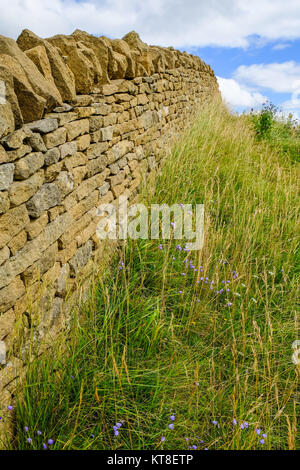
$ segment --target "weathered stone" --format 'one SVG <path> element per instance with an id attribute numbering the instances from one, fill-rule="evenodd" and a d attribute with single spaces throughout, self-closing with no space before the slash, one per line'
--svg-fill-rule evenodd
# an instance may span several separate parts
<path id="1" fill-rule="evenodd" d="M 47 150 L 47 149 L 40 134 L 36 133 L 32 133 L 29 138 L 26 139 L 29 143 L 32 149 L 33 150 L 39 152 L 46 152 Z"/>
<path id="2" fill-rule="evenodd" d="M 25 29 L 18 38 L 17 42 L 20 48 L 24 51 L 37 46 L 44 46 L 51 66 L 51 71 L 55 84 L 59 91 L 63 101 L 72 100 L 75 96 L 75 84 L 74 75 L 69 68 L 64 62 L 57 48 L 44 39 L 40 38 L 30 31 Z"/>
<path id="3" fill-rule="evenodd" d="M 77 95 L 72 101 L 73 106 L 77 106 L 78 107 L 80 106 L 85 107 L 90 105 L 93 101 L 93 97 L 89 95 Z"/>
<path id="4" fill-rule="evenodd" d="M 110 184 L 107 182 L 106 181 L 103 185 L 98 188 L 99 194 L 100 197 L 104 196 L 108 192 L 110 188 Z"/>
<path id="5" fill-rule="evenodd" d="M 98 194 L 97 190 L 94 190 L 90 195 L 83 199 L 77 204 L 71 208 L 70 212 L 75 220 L 77 220 L 81 218 L 85 213 L 91 209 L 96 206 L 98 198 Z"/>
<path id="6" fill-rule="evenodd" d="M 43 170 L 39 170 L 39 171 L 26 180 L 19 182 L 14 182 L 11 186 L 9 190 L 9 194 L 10 202 L 12 206 L 17 206 L 27 201 L 31 198 L 42 185 L 44 181 L 44 174 Z"/>
<path id="7" fill-rule="evenodd" d="M 86 166 L 80 166 L 72 169 L 71 172 L 73 176 L 75 188 L 76 187 L 83 181 L 86 176 L 87 172 L 87 170 Z"/>
<path id="8" fill-rule="evenodd" d="M 62 170 L 64 164 L 63 161 L 60 161 L 56 163 L 47 167 L 45 171 L 45 182 L 50 183 L 54 181 Z"/>
<path id="9" fill-rule="evenodd" d="M 112 126 L 108 126 L 108 127 L 100 129 L 101 137 L 101 141 L 108 141 L 112 139 L 113 137 L 113 130 L 114 130 Z"/>
<path id="10" fill-rule="evenodd" d="M 69 123 L 66 125 L 68 142 L 73 140 L 77 137 L 84 134 L 88 134 L 89 132 L 89 120 L 87 119 L 83 119 Z"/>
<path id="11" fill-rule="evenodd" d="M 39 218 L 35 220 L 30 222 L 25 228 L 26 231 L 28 235 L 29 240 L 31 240 L 39 235 L 48 223 L 48 213 L 45 211 Z"/>
<path id="12" fill-rule="evenodd" d="M 118 160 L 131 150 L 133 149 L 133 143 L 129 141 L 125 140 L 120 142 L 119 142 L 115 145 L 107 152 L 108 156 L 108 163 L 112 163 Z"/>
<path id="13" fill-rule="evenodd" d="M 67 132 L 65 128 L 64 127 L 60 127 L 54 131 L 44 135 L 43 137 L 45 145 L 46 145 L 47 149 L 50 149 L 58 146 L 65 143 L 67 138 Z"/>
<path id="14" fill-rule="evenodd" d="M 93 244 L 90 240 L 84 245 L 78 249 L 74 256 L 73 256 L 69 262 L 70 266 L 70 271 L 71 277 L 75 277 L 76 274 L 85 266 L 89 259 L 92 253 L 92 248 Z"/>
<path id="15" fill-rule="evenodd" d="M 105 155 L 101 155 L 97 158 L 95 158 L 91 160 L 87 163 L 87 173 L 88 177 L 90 177 L 104 170 L 107 165 L 107 156 Z"/>
<path id="16" fill-rule="evenodd" d="M 111 187 L 115 186 L 123 182 L 126 176 L 124 171 L 119 171 L 117 175 L 108 178 L 108 180 L 110 183 Z"/>
<path id="17" fill-rule="evenodd" d="M 20 278 L 21 277 L 17 277 L 8 285 L 5 279 L 6 278 L 2 279 L 0 275 L 0 283 L 1 287 L 4 285 L 2 289 L 0 287 L 0 296 L 1 300 L 0 307 L 0 313 L 5 312 L 11 308 L 14 304 L 16 300 L 22 296 L 25 292 L 25 287 L 23 283 Z M 6 265 L 0 268 L 2 270 Z M 1 316 L 0 319 L 1 322 Z"/>
<path id="18" fill-rule="evenodd" d="M 66 171 L 61 171 L 63 172 L 60 172 L 57 178 L 55 183 L 59 188 L 61 192 L 64 196 L 70 193 L 74 188 L 74 181 L 73 177 L 71 173 Z"/>
<path id="19" fill-rule="evenodd" d="M 76 91 L 78 93 L 87 94 L 91 92 L 95 83 L 96 83 L 101 79 L 102 73 L 100 63 L 98 62 L 92 49 L 88 48 L 80 42 L 77 42 L 74 37 L 70 36 L 58 35 L 47 39 L 52 44 L 59 48 L 62 52 L 66 59 L 67 64 L 74 74 Z"/>
<path id="20" fill-rule="evenodd" d="M 102 116 L 91 116 L 93 117 L 89 118 L 90 128 L 90 132 L 92 133 L 99 130 L 99 129 L 103 127 L 104 121 L 104 117 Z"/>
<path id="21" fill-rule="evenodd" d="M 8 247 L 9 246 L 4 246 L 4 247 L 0 249 L 0 266 L 8 259 L 10 255 L 10 251 Z"/>
<path id="22" fill-rule="evenodd" d="M 65 207 L 62 205 L 58 206 L 56 206 L 48 210 L 49 221 L 51 222 L 55 220 L 59 215 L 65 212 Z"/>
<path id="23" fill-rule="evenodd" d="M 106 83 L 109 81 L 108 72 L 109 55 L 108 54 L 110 49 L 111 49 L 109 41 L 107 38 L 101 37 L 96 37 L 89 34 L 83 31 L 77 30 L 71 35 L 79 44 L 85 45 L 88 50 L 92 50 L 94 53 L 93 57 L 90 56 L 90 60 L 92 60 L 95 65 L 93 66 L 99 70 L 99 65 L 100 63 L 101 76 L 96 78 L 96 83 Z M 97 73 L 100 75 L 100 72 Z"/>
<path id="24" fill-rule="evenodd" d="M 32 133 L 31 132 L 27 127 L 23 127 L 23 128 L 16 131 L 7 136 L 3 139 L 2 138 L 2 143 L 6 148 L 15 150 L 21 147 L 24 141 L 24 139 L 30 137 Z"/>
<path id="25" fill-rule="evenodd" d="M 104 84 L 102 88 L 102 91 L 103 95 L 107 96 L 109 95 L 113 95 L 118 92 L 119 85 L 121 84 L 123 80 L 116 80 L 109 84 Z"/>
<path id="26" fill-rule="evenodd" d="M 58 127 L 58 123 L 57 119 L 53 119 L 47 118 L 40 120 L 36 121 L 29 124 L 27 124 L 28 128 L 32 130 L 34 132 L 38 132 L 42 134 L 46 134 L 56 130 Z"/>
<path id="27" fill-rule="evenodd" d="M 0 35 L 0 52 L 4 58 L 3 63 L 8 69 L 15 79 L 14 90 L 17 96 L 20 107 L 24 117 L 24 111 L 30 111 L 25 109 L 25 106 L 31 102 L 32 114 L 37 113 L 36 105 L 43 100 L 47 107 L 52 108 L 59 104 L 57 92 L 54 85 L 46 80 L 44 76 L 40 72 L 34 63 L 20 49 L 15 41 Z M 37 98 L 41 96 L 41 100 Z"/>
<path id="28" fill-rule="evenodd" d="M 111 111 L 111 106 L 107 104 L 103 103 L 95 103 L 94 102 L 93 107 L 95 111 L 95 114 L 100 115 L 104 115 L 102 116 L 108 115 Z"/>
<path id="29" fill-rule="evenodd" d="M 61 203 L 61 191 L 57 185 L 53 183 L 46 183 L 40 188 L 32 198 L 28 201 L 26 205 L 29 215 L 34 218 L 37 218 L 46 210 Z"/>
<path id="30" fill-rule="evenodd" d="M 59 148 L 54 147 L 54 148 L 48 150 L 45 155 L 45 164 L 47 165 L 51 165 L 57 163 L 60 158 L 61 154 Z"/>
<path id="31" fill-rule="evenodd" d="M 61 95 L 55 85 L 52 74 L 51 70 L 51 66 L 49 61 L 45 47 L 42 45 L 40 45 L 27 50 L 26 49 L 25 53 L 32 61 L 45 78 L 51 88 L 53 94 L 56 98 L 58 103 L 61 103 L 62 101 Z"/>
<path id="32" fill-rule="evenodd" d="M 57 295 L 63 297 L 66 295 L 67 291 L 67 280 L 69 279 L 70 275 L 70 267 L 68 263 L 65 263 L 60 270 L 60 272 L 55 284 L 56 292 Z"/>
<path id="33" fill-rule="evenodd" d="M 22 145 L 21 147 L 15 150 L 9 151 L 8 150 L 6 154 L 7 156 L 7 161 L 11 162 L 21 158 L 25 155 L 30 153 L 32 150 L 31 146 L 27 145 Z"/>
<path id="34" fill-rule="evenodd" d="M 106 168 L 103 172 L 96 175 L 83 182 L 82 183 L 74 192 L 76 193 L 76 196 L 79 201 L 90 194 L 93 190 L 102 185 L 109 174 L 110 173 L 109 169 Z"/>
<path id="35" fill-rule="evenodd" d="M 16 317 L 15 319 L 15 314 L 13 309 L 11 309 L 6 312 L 0 316 L 0 340 L 3 340 L 8 334 L 12 332 L 15 323 Z"/>
<path id="36" fill-rule="evenodd" d="M 27 234 L 24 229 L 20 233 L 13 238 L 12 238 L 8 244 L 8 246 L 13 256 L 22 248 L 23 248 L 27 241 Z"/>
<path id="37" fill-rule="evenodd" d="M 44 251 L 42 253 L 40 258 L 31 266 L 26 269 L 21 275 L 21 276 L 26 286 L 30 281 L 38 279 L 55 264 L 56 259 L 58 251 L 58 245 L 56 241 L 49 247 Z"/>
<path id="38" fill-rule="evenodd" d="M 73 106 L 67 103 L 63 103 L 62 106 L 57 107 L 52 111 L 55 113 L 68 113 L 68 112 L 73 110 L 74 108 Z"/>
<path id="39" fill-rule="evenodd" d="M 91 107 L 79 107 L 75 109 L 75 111 L 77 115 L 78 119 L 88 118 L 89 117 L 95 114 L 95 108 L 90 106 Z"/>
<path id="40" fill-rule="evenodd" d="M 78 151 L 82 151 L 86 150 L 89 146 L 91 142 L 91 138 L 90 134 L 86 134 L 86 135 L 81 136 L 76 139 L 77 145 L 77 147 Z"/>
<path id="41" fill-rule="evenodd" d="M 11 103 L 7 101 L 4 103 L 0 103 L 0 138 L 12 132 L 15 128 L 15 120 L 12 108 Z M 1 152 L 0 153 L 0 164 L 2 159 Z"/>
<path id="42" fill-rule="evenodd" d="M 59 147 L 61 155 L 61 159 L 63 159 L 66 157 L 74 155 L 77 151 L 77 143 L 75 142 L 69 142 L 64 144 Z"/>
<path id="43" fill-rule="evenodd" d="M 0 340 L 0 365 L 5 365 L 6 363 L 6 345 L 4 341 Z"/>
<path id="44" fill-rule="evenodd" d="M 68 171 L 69 171 L 75 167 L 86 164 L 88 160 L 88 158 L 84 153 L 80 152 L 76 152 L 73 156 L 65 158 L 63 163 L 63 167 Z"/>
<path id="45" fill-rule="evenodd" d="M 35 152 L 37 153 L 32 153 L 23 158 L 19 160 L 15 163 L 15 171 L 14 175 L 16 179 L 20 179 L 21 180 L 29 178 L 33 174 L 37 172 L 44 164 L 44 155 L 40 152 Z"/>
<path id="46" fill-rule="evenodd" d="M 45 116 L 45 118 L 50 119 L 54 119 L 58 121 L 58 123 L 59 127 L 64 126 L 68 123 L 74 121 L 78 119 L 78 117 L 77 113 L 73 112 L 67 112 L 57 113 L 51 112 L 53 113 L 47 113 Z"/>
<path id="47" fill-rule="evenodd" d="M 112 113 L 107 116 L 104 116 L 103 121 L 103 127 L 107 127 L 116 124 L 117 120 L 117 115 L 116 113 Z"/>
<path id="48" fill-rule="evenodd" d="M 109 165 L 110 170 L 112 174 L 117 174 L 120 170 L 120 168 L 118 164 L 116 163 L 112 163 L 114 164 Z"/>
<path id="49" fill-rule="evenodd" d="M 98 157 L 104 152 L 107 150 L 108 146 L 109 145 L 105 142 L 103 142 L 99 143 L 91 144 L 86 153 L 88 158 L 88 159 L 92 159 Z"/>
<path id="50" fill-rule="evenodd" d="M 57 217 L 53 222 L 49 223 L 41 233 L 33 240 L 29 242 L 18 252 L 16 256 L 12 257 L 3 264 L 0 268 L 0 288 L 9 284 L 14 278 L 25 270 L 29 266 L 30 266 L 41 257 L 41 253 L 47 249 L 52 244 L 65 232 L 72 223 L 73 219 L 71 214 L 66 213 Z M 2 291 L 0 291 L 0 299 L 1 297 Z"/>
<path id="51" fill-rule="evenodd" d="M 8 161 L 7 153 L 6 152 L 2 145 L 0 143 L 0 164 L 5 163 Z M 1 116 L 0 119 L 1 121 Z"/>
<path id="52" fill-rule="evenodd" d="M 4 164 L 0 165 L 0 190 L 8 190 L 13 181 L 14 171 L 15 165 L 11 163 L 6 163 L 8 164 Z"/>
<path id="53" fill-rule="evenodd" d="M 29 218 L 27 210 L 25 205 L 12 209 L 7 212 L 0 217 L 0 249 L 4 246 L 29 223 Z"/>

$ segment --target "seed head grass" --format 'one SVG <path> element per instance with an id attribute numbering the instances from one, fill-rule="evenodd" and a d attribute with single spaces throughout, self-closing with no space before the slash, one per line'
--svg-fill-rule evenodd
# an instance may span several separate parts
<path id="1" fill-rule="evenodd" d="M 298 293 L 298 249 L 299 217 L 298 168 L 285 152 L 278 151 L 267 142 L 256 139 L 249 116 L 232 116 L 220 103 L 205 107 L 195 122 L 167 155 L 152 190 L 141 194 L 140 200 L 146 204 L 205 204 L 205 224 L 204 247 L 199 251 L 187 251 L 183 240 L 128 240 L 121 245 L 114 258 L 91 285 L 89 300 L 80 309 L 80 320 L 74 315 L 71 332 L 63 337 L 49 354 L 31 361 L 17 404 L 15 449 L 114 449 L 296 449 L 299 444 L 296 431 L 299 367 L 292 362 L 292 344 L 299 334 L 296 301 Z"/>

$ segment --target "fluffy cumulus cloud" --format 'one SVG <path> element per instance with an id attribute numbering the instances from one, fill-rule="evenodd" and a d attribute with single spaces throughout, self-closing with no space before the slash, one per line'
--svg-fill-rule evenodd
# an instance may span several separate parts
<path id="1" fill-rule="evenodd" d="M 113 37 L 121 37 L 132 29 L 138 31 L 146 42 L 165 46 L 184 47 L 212 45 L 234 47 L 246 47 L 254 36 L 267 41 L 279 40 L 284 41 L 300 37 L 300 0 L 288 0 L 288 8 L 286 0 L 184 0 L 153 0 L 145 2 L 138 0 L 0 0 L 0 28 L 1 34 L 16 38 L 25 27 L 44 37 L 59 33 L 70 34 L 76 27 L 94 34 L 103 34 Z"/>
<path id="2" fill-rule="evenodd" d="M 289 62 L 264 64 L 253 64 L 249 66 L 242 65 L 233 73 L 234 81 L 238 82 L 241 88 L 250 87 L 258 92 L 268 92 L 290 94 L 290 99 L 283 101 L 280 106 L 285 113 L 292 113 L 298 116 L 300 111 L 300 64 L 293 61 L 287 61 Z"/>
<path id="3" fill-rule="evenodd" d="M 234 74 L 234 78 L 240 82 L 249 85 L 271 90 L 278 93 L 293 93 L 300 89 L 300 64 L 293 61 L 287 61 L 289 62 L 264 64 L 255 64 L 248 66 L 243 65 L 239 67 Z"/>
<path id="4" fill-rule="evenodd" d="M 242 85 L 233 79 L 228 79 L 220 77 L 217 77 L 220 90 L 224 101 L 233 109 L 238 108 L 258 108 L 261 104 L 267 100 L 267 97 L 256 91 L 253 91 Z"/>

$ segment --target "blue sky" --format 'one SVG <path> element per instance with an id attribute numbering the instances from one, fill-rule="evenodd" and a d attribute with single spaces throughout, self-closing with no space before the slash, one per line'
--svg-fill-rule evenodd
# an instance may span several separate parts
<path id="1" fill-rule="evenodd" d="M 289 103 L 292 95 L 292 86 L 290 91 L 283 92 L 274 90 L 275 82 L 280 79 L 274 75 L 274 82 L 262 83 L 256 83 L 254 78 L 248 76 L 247 80 L 235 72 L 242 66 L 261 65 L 261 69 L 267 69 L 268 65 L 273 64 L 277 64 L 281 65 L 291 61 L 300 64 L 300 40 L 286 41 L 281 41 L 280 40 L 264 44 L 254 42 L 247 48 L 233 48 L 213 46 L 205 47 L 187 48 L 186 51 L 200 56 L 206 62 L 210 64 L 217 76 L 226 79 L 237 79 L 238 83 L 245 87 L 252 92 L 256 91 L 264 96 L 270 101 L 287 112 L 292 111 L 297 115 L 300 110 L 300 105 L 297 103 Z M 248 110 L 249 106 L 242 105 L 233 107 L 239 111 Z"/>
<path id="2" fill-rule="evenodd" d="M 0 0 L 0 34 L 16 39 L 24 28 L 30 29 L 42 37 L 47 37 L 57 34 L 70 34 L 77 28 L 96 35 L 105 35 L 112 38 L 121 38 L 131 30 L 137 31 L 146 43 L 164 46 L 172 46 L 198 55 L 213 68 L 218 78 L 219 84 L 224 100 L 236 111 L 249 110 L 260 106 L 267 98 L 286 112 L 292 112 L 300 118 L 300 0 L 112 0 L 9 0 Z"/>

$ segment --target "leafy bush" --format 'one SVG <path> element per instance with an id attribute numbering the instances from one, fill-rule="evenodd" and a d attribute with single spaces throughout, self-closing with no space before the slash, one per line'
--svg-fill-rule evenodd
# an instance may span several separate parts
<path id="1" fill-rule="evenodd" d="M 275 105 L 267 101 L 263 106 L 262 110 L 258 113 L 251 112 L 251 118 L 256 136 L 259 141 L 263 139 L 268 141 L 271 146 L 282 154 L 287 156 L 294 162 L 300 161 L 300 126 L 298 120 L 291 114 L 287 117 L 284 116 Z"/>

